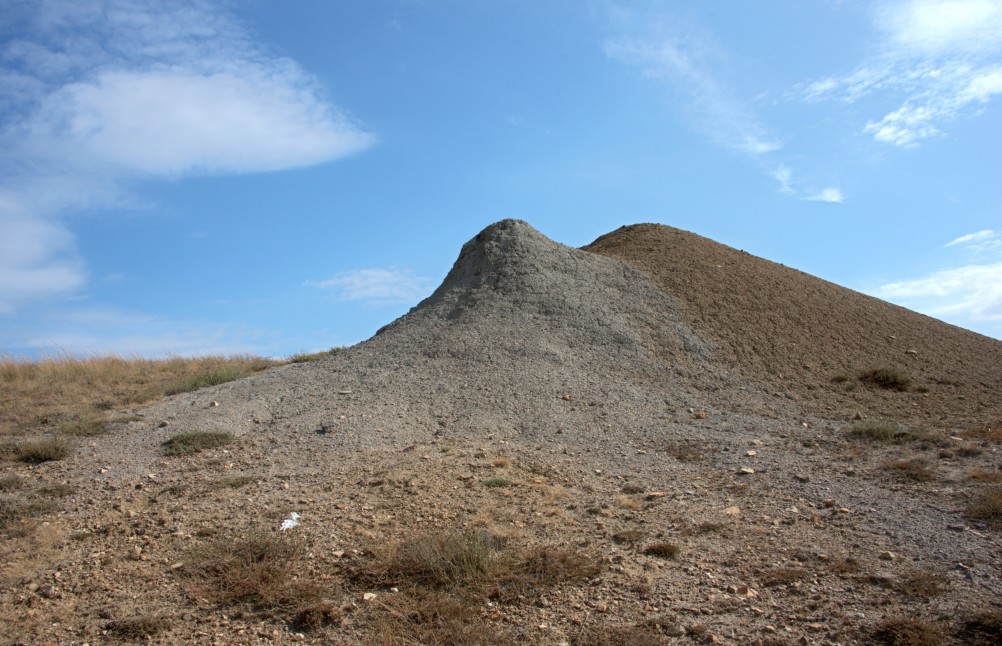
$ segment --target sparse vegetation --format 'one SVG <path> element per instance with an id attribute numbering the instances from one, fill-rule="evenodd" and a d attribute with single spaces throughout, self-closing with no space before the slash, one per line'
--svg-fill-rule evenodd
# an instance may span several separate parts
<path id="1" fill-rule="evenodd" d="M 233 437 L 230 433 L 220 432 L 193 431 L 177 434 L 162 443 L 162 453 L 166 456 L 178 456 L 194 454 L 206 450 L 226 445 L 232 442 Z"/>
<path id="2" fill-rule="evenodd" d="M 254 482 L 256 478 L 249 476 L 234 476 L 230 477 L 222 478 L 209 484 L 208 489 L 234 489 L 243 487 Z"/>
<path id="3" fill-rule="evenodd" d="M 903 367 L 890 365 L 890 366 L 875 367 L 862 372 L 859 377 L 860 381 L 886 389 L 891 389 L 901 391 L 907 391 L 912 382 L 912 378 L 907 370 Z"/>
<path id="4" fill-rule="evenodd" d="M 855 424 L 850 431 L 851 436 L 887 442 L 905 443 L 914 440 L 926 440 L 931 439 L 928 433 L 906 430 L 895 422 L 879 420 L 869 420 Z"/>
<path id="5" fill-rule="evenodd" d="M 126 639 L 143 639 L 154 636 L 169 627 L 169 621 L 165 616 L 151 614 L 110 621 L 105 628 L 116 636 Z"/>
<path id="6" fill-rule="evenodd" d="M 935 470 L 928 465 L 924 460 L 914 459 L 899 459 L 885 464 L 885 468 L 901 480 L 913 482 L 926 482 L 936 479 Z"/>
<path id="7" fill-rule="evenodd" d="M 495 477 L 485 480 L 483 483 L 484 486 L 490 488 L 500 488 L 507 487 L 512 485 L 512 481 L 510 479 L 499 477 Z"/>
<path id="8" fill-rule="evenodd" d="M 198 546 L 191 551 L 184 571 L 189 581 L 189 589 L 197 598 L 220 604 L 244 602 L 257 608 L 296 612 L 317 605 L 323 596 L 321 587 L 309 581 L 301 581 L 294 576 L 302 568 L 305 550 L 302 540 L 295 534 L 276 535 L 265 530 L 253 530 L 248 535 L 232 539 L 222 539 Z"/>
<path id="9" fill-rule="evenodd" d="M 929 599 L 937 596 L 943 592 L 946 587 L 946 578 L 937 573 L 924 571 L 915 571 L 905 575 L 898 580 L 894 587 L 901 593 L 909 597 L 921 599 Z"/>
<path id="10" fill-rule="evenodd" d="M 978 491 L 965 509 L 965 515 L 969 518 L 982 521 L 994 527 L 1002 527 L 1002 486 L 991 486 Z"/>
<path id="11" fill-rule="evenodd" d="M 336 355 L 344 351 L 345 347 L 333 347 L 329 349 L 330 350 L 308 353 L 299 353 L 291 355 L 287 360 L 291 363 L 305 363 L 319 360 Z"/>
<path id="12" fill-rule="evenodd" d="M 664 559 L 675 559 L 681 552 L 681 547 L 676 544 L 668 542 L 658 542 L 647 547 L 642 551 L 646 555 Z"/>
<path id="13" fill-rule="evenodd" d="M 144 403 L 159 398 L 185 384 L 189 385 L 217 380 L 220 375 L 244 376 L 282 362 L 256 357 L 239 355 L 153 360 L 112 356 L 85 358 L 58 356 L 35 361 L 0 358 L 0 401 L 6 402 L 0 409 L 0 436 L 25 435 L 34 431 L 52 429 L 73 435 L 93 435 L 103 432 L 103 424 L 112 420 L 111 414 L 120 407 Z"/>
<path id="14" fill-rule="evenodd" d="M 874 626 L 870 632 L 870 643 L 885 644 L 891 646 L 937 646 L 944 643 L 945 637 L 941 629 L 936 625 L 923 620 L 895 618 L 886 620 Z"/>
<path id="15" fill-rule="evenodd" d="M 16 455 L 18 460 L 29 463 L 40 463 L 61 460 L 68 456 L 72 450 L 72 444 L 63 438 L 57 437 L 47 437 L 23 442 L 16 448 Z"/>

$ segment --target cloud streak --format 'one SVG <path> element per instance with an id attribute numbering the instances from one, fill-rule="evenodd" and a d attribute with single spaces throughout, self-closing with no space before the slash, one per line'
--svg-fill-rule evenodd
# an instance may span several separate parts
<path id="1" fill-rule="evenodd" d="M 896 146 L 914 147 L 924 140 L 942 135 L 949 124 L 957 119 L 977 113 L 1002 92 L 1002 0 L 911 0 L 904 2 L 883 2 L 873 14 L 873 24 L 881 44 L 870 58 L 849 74 L 816 80 L 802 89 L 801 96 L 808 101 L 834 100 L 853 103 L 872 95 L 890 96 L 899 106 L 882 116 L 869 118 L 861 130 L 876 141 Z"/>
<path id="2" fill-rule="evenodd" d="M 740 104 L 715 77 L 705 63 L 700 60 L 699 49 L 691 43 L 675 37 L 663 37 L 659 39 L 622 38 L 606 41 L 604 48 L 605 55 L 611 59 L 639 68 L 646 77 L 663 81 L 685 91 L 691 118 L 699 130 L 718 145 L 752 156 L 759 156 L 782 149 L 782 144 L 748 112 Z"/>
<path id="3" fill-rule="evenodd" d="M 316 281 L 307 281 L 305 285 L 326 290 L 332 290 L 337 300 L 350 301 L 363 301 L 376 305 L 384 305 L 398 303 L 416 303 L 430 293 L 432 284 L 429 279 L 416 275 L 412 272 L 393 268 L 368 268 L 343 272 L 329 279 Z"/>
<path id="4" fill-rule="evenodd" d="M 0 312 L 11 312 L 23 303 L 71 292 L 86 283 L 83 260 L 75 253 L 72 234 L 61 220 L 75 209 L 97 206 L 114 207 L 129 203 L 134 181 L 268 171 L 306 166 L 344 157 L 370 147 L 375 139 L 328 99 L 319 83 L 291 60 L 268 51 L 226 13 L 202 0 L 166 0 L 155 5 L 135 0 L 50 0 L 13 4 L 6 23 L 0 21 L 0 36 L 16 23 L 19 38 L 7 40 L 0 51 L 0 146 L 6 152 L 0 160 L 0 215 L 7 245 L 32 253 L 0 254 Z"/>

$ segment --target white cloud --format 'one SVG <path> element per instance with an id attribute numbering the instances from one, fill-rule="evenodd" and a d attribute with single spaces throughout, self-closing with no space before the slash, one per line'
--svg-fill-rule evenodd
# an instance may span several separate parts
<path id="1" fill-rule="evenodd" d="M 0 193 L 0 292 L 0 315 L 12 313 L 22 304 L 40 296 L 56 296 L 68 293 L 81 286 L 86 279 L 81 260 L 76 254 L 73 235 L 58 223 L 37 218 L 27 217 L 11 201 Z"/>
<path id="2" fill-rule="evenodd" d="M 877 296 L 894 301 L 911 308 L 934 316 L 959 317 L 975 321 L 1002 321 L 1002 262 L 991 264 L 974 264 L 935 272 L 923 277 L 888 283 L 879 286 L 875 292 Z"/>
<path id="3" fill-rule="evenodd" d="M 795 192 L 792 186 L 792 170 L 788 167 L 784 165 L 779 165 L 770 175 L 780 183 L 780 192 L 786 194 L 794 194 Z"/>
<path id="4" fill-rule="evenodd" d="M 889 95 L 900 106 L 881 116 L 868 119 L 862 130 L 877 141 L 897 146 L 916 146 L 923 140 L 942 135 L 950 123 L 959 118 L 974 114 L 1002 92 L 1002 0 L 911 0 L 880 3 L 874 13 L 874 26 L 878 33 L 876 53 L 849 74 L 812 81 L 802 89 L 801 96 L 808 100 L 837 99 L 852 103 L 873 94 Z"/>
<path id="5" fill-rule="evenodd" d="M 844 200 L 844 195 L 840 189 L 832 187 L 827 187 L 808 195 L 804 199 L 811 201 L 816 201 L 832 203 L 842 203 Z"/>
<path id="6" fill-rule="evenodd" d="M 17 204 L 16 219 L 0 208 L 6 245 L 16 249 L 34 249 L 30 261 L 0 257 L 0 310 L 35 299 L 47 299 L 83 285 L 82 261 L 72 253 L 73 237 L 59 220 L 75 209 L 95 206 L 116 207 L 135 199 L 129 190 L 135 180 L 180 178 L 187 175 L 261 172 L 311 165 L 350 155 L 372 145 L 373 139 L 327 98 L 319 83 L 292 60 L 270 53 L 220 7 L 201 0 L 166 0 L 153 4 L 137 0 L 52 0 L 11 5 L 9 20 L 0 24 L 0 169 L 0 205 Z M 16 24 L 17 34 L 2 33 Z"/>
<path id="7" fill-rule="evenodd" d="M 969 234 L 963 235 L 945 244 L 944 247 L 951 247 L 959 245 L 970 245 L 972 242 L 976 244 L 999 238 L 995 231 L 988 229 Z"/>
<path id="8" fill-rule="evenodd" d="M 415 303 L 428 295 L 432 285 L 429 279 L 416 275 L 412 272 L 390 268 L 369 268 L 343 272 L 330 279 L 315 281 L 306 281 L 307 285 L 318 288 L 334 290 L 336 299 L 348 301 L 367 301 L 374 304 L 382 305 L 394 303 Z"/>

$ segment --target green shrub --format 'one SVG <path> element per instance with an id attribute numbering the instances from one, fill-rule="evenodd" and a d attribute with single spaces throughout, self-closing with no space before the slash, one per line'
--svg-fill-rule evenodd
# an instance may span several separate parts
<path id="1" fill-rule="evenodd" d="M 886 389 L 892 389 L 900 391 L 906 391 L 912 382 L 912 378 L 906 369 L 898 366 L 885 366 L 868 369 L 862 373 L 859 377 L 859 380 Z"/>
<path id="2" fill-rule="evenodd" d="M 164 456 L 176 456 L 194 454 L 207 449 L 215 448 L 226 445 L 232 442 L 233 438 L 231 434 L 223 432 L 212 432 L 194 431 L 181 433 L 170 438 L 161 444 Z"/>

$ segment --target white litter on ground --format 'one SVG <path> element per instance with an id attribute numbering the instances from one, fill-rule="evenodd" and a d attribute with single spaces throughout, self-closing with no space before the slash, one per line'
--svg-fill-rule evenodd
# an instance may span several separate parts
<path id="1" fill-rule="evenodd" d="M 298 526 L 299 522 L 300 515 L 296 512 L 291 512 L 288 518 L 283 521 L 280 528 L 282 532 Z"/>

